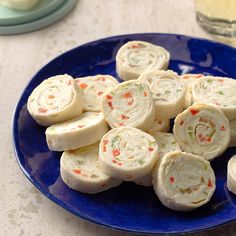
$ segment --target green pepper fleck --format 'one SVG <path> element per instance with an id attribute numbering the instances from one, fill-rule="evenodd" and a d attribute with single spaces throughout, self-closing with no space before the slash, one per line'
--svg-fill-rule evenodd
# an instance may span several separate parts
<path id="1" fill-rule="evenodd" d="M 193 140 L 193 132 L 188 132 L 189 137 Z"/>
<path id="2" fill-rule="evenodd" d="M 223 91 L 218 91 L 217 93 L 221 95 L 224 95 Z"/>
<path id="3" fill-rule="evenodd" d="M 146 162 L 142 159 L 138 161 L 141 165 L 142 165 Z"/>
<path id="4" fill-rule="evenodd" d="M 209 135 L 210 139 L 214 134 L 216 131 L 217 130 L 213 130 L 211 134 Z"/>
<path id="5" fill-rule="evenodd" d="M 83 165 L 84 161 L 80 160 L 77 160 L 77 162 L 79 165 Z"/>
<path id="6" fill-rule="evenodd" d="M 120 136 L 118 135 L 116 136 L 115 136 L 111 143 L 112 148 L 115 148 L 115 144 L 120 138 Z"/>

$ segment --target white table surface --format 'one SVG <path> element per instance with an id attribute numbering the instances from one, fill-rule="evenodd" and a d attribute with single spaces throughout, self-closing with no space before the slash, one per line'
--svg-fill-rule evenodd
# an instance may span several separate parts
<path id="1" fill-rule="evenodd" d="M 11 139 L 11 119 L 15 105 L 24 88 L 36 71 L 50 60 L 67 50 L 84 43 L 108 36 L 131 33 L 156 32 L 177 33 L 206 38 L 213 38 L 196 25 L 193 0 L 79 0 L 77 6 L 69 15 L 59 22 L 47 28 L 33 33 L 11 36 L 0 36 L 0 133 L 0 224 L 0 236 L 68 236 L 118 236 L 130 234 L 110 230 L 83 220 L 69 213 L 52 202 L 39 192 L 25 177 L 17 164 L 13 151 Z M 192 234 L 206 236 L 213 235 L 236 236 L 236 223 L 214 230 Z"/>

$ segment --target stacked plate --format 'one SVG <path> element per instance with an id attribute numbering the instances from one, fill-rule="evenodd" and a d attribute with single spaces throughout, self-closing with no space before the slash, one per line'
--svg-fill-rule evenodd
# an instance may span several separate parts
<path id="1" fill-rule="evenodd" d="M 1 35 L 24 33 L 36 30 L 47 26 L 57 21 L 66 15 L 69 11 L 73 9 L 78 0 L 49 0 L 51 1 L 45 0 L 41 0 L 33 8 L 24 11 L 20 10 L 14 10 L 0 5 L 0 33 Z"/>

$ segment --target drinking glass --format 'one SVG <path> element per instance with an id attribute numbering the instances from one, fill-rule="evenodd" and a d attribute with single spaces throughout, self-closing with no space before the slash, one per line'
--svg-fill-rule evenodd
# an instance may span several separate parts
<path id="1" fill-rule="evenodd" d="M 236 37 L 236 0 L 195 0 L 196 17 L 197 21 L 200 25 L 203 28 L 210 33 L 217 35 L 225 36 L 230 37 Z"/>

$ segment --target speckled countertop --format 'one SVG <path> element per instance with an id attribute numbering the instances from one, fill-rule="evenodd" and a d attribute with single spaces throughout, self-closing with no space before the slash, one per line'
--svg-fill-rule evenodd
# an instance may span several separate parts
<path id="1" fill-rule="evenodd" d="M 69 213 L 49 200 L 36 189 L 25 177 L 18 166 L 13 151 L 11 137 L 11 119 L 15 105 L 24 88 L 36 71 L 54 57 L 67 50 L 84 43 L 108 36 L 131 33 L 152 32 L 160 32 L 184 34 L 207 38 L 213 38 L 196 25 L 193 0 L 88 0 L 79 0 L 75 10 L 61 21 L 45 29 L 31 33 L 13 36 L 0 36 L 0 129 L 1 133 L 0 152 L 0 236 L 49 236 L 53 235 L 60 236 L 88 236 L 109 235 L 113 236 L 130 235 L 130 234 L 110 230 L 85 221 Z M 193 234 L 206 236 L 213 235 L 236 236 L 236 223 L 214 230 Z"/>

